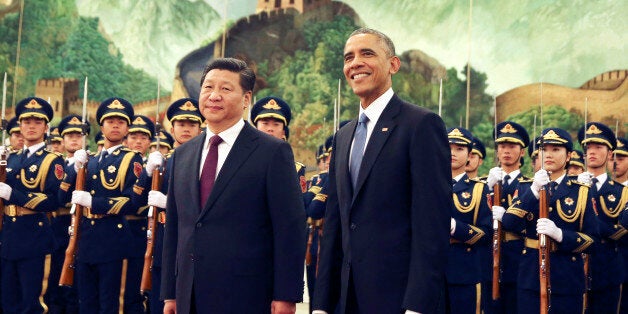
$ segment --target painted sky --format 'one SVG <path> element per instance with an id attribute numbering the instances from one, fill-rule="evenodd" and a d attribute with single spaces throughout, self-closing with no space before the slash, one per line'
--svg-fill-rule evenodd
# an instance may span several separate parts
<path id="1" fill-rule="evenodd" d="M 518 86 L 542 81 L 572 87 L 578 87 L 598 74 L 611 70 L 628 68 L 628 2 L 617 0 L 509 0 L 499 1 L 489 0 L 473 0 L 470 38 L 469 33 L 469 1 L 455 0 L 343 0 L 353 7 L 367 25 L 389 34 L 397 46 L 398 53 L 415 48 L 420 49 L 437 59 L 447 67 L 462 69 L 469 59 L 474 68 L 487 73 L 490 93 L 499 94 Z M 227 7 L 227 16 L 234 19 L 254 13 L 257 0 L 230 0 Z M 206 0 L 219 14 L 224 15 L 224 0 Z"/>

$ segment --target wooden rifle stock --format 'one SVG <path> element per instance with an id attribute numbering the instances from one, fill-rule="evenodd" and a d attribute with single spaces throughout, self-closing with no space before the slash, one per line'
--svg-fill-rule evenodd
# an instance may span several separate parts
<path id="1" fill-rule="evenodd" d="M 308 218 L 307 220 L 308 228 L 308 236 L 305 255 L 305 262 L 306 266 L 310 266 L 311 264 L 311 254 L 310 250 L 313 243 L 313 236 L 315 231 L 314 224 L 312 218 Z"/>
<path id="2" fill-rule="evenodd" d="M 492 276 L 492 299 L 497 301 L 500 297 L 500 287 L 499 287 L 501 272 L 501 254 L 502 232 L 502 224 L 499 220 L 493 219 L 493 236 L 492 243 L 493 241 L 492 254 L 493 261 Z M 501 200 L 502 188 L 501 183 L 497 182 L 494 187 L 493 202 L 493 206 L 501 206 Z"/>
<path id="3" fill-rule="evenodd" d="M 0 156 L 0 182 L 6 182 L 6 175 L 7 157 L 7 153 L 6 151 L 1 155 Z M 2 230 L 3 223 L 4 207 L 4 200 L 0 198 L 0 230 Z"/>
<path id="4" fill-rule="evenodd" d="M 65 252 L 65 256 L 59 281 L 59 286 L 73 286 L 74 280 L 74 276 L 76 252 L 78 248 L 80 221 L 83 214 L 83 206 L 78 204 L 73 204 L 74 210 L 71 219 L 71 223 L 69 231 L 70 237 L 68 246 Z M 76 181 L 76 190 L 84 190 L 85 185 L 86 165 L 84 165 L 78 169 Z"/>
<path id="5" fill-rule="evenodd" d="M 149 210 L 146 251 L 145 251 L 141 282 L 140 288 L 141 292 L 150 291 L 152 287 L 151 273 L 152 269 L 154 245 L 154 240 L 158 214 L 158 207 L 150 206 Z M 161 187 L 161 174 L 159 168 L 153 169 L 152 177 L 151 190 L 155 191 L 159 191 Z"/>
<path id="6" fill-rule="evenodd" d="M 549 313 L 551 288 L 550 281 L 550 248 L 549 244 L 550 238 L 543 234 L 539 234 L 539 269 L 540 291 L 540 313 L 545 314 Z M 542 188 L 539 192 L 539 218 L 548 218 L 548 212 L 549 202 L 546 189 Z"/>

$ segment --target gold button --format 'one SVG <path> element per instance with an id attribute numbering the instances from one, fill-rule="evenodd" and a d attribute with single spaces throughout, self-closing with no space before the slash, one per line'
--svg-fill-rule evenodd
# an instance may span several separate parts
<path id="1" fill-rule="evenodd" d="M 32 197 L 34 195 L 32 193 L 28 193 L 28 197 Z"/>
<path id="2" fill-rule="evenodd" d="M 526 249 L 523 249 L 522 252 L 522 254 L 526 254 L 527 250 L 526 252 Z"/>
<path id="3" fill-rule="evenodd" d="M 141 228 L 143 232 L 144 231 L 146 230 L 146 227 L 143 227 Z"/>
<path id="4" fill-rule="evenodd" d="M 110 178 L 108 181 L 111 183 L 112 181 L 113 183 L 113 179 Z"/>
<path id="5" fill-rule="evenodd" d="M 20 175 L 17 175 L 16 178 L 19 179 L 20 177 Z"/>
<path id="6" fill-rule="evenodd" d="M 573 262 L 574 261 L 575 262 L 576 261 L 576 257 L 571 256 L 573 257 L 571 258 Z"/>
<path id="7" fill-rule="evenodd" d="M 95 221 L 93 220 L 91 220 L 91 225 L 95 225 Z"/>
<path id="8" fill-rule="evenodd" d="M 119 230 L 120 229 L 123 227 L 122 224 L 118 224 L 117 226 Z"/>
<path id="9" fill-rule="evenodd" d="M 16 220 L 16 219 L 14 216 L 11 220 L 13 221 L 11 222 L 15 222 Z"/>
<path id="10" fill-rule="evenodd" d="M 97 179 L 97 175 L 94 174 L 92 177 L 93 179 Z"/>
<path id="11" fill-rule="evenodd" d="M 95 195 L 95 191 L 93 190 L 91 190 L 90 193 L 91 195 Z"/>
<path id="12" fill-rule="evenodd" d="M 471 251 L 471 248 L 467 248 L 466 251 L 469 252 Z"/>
<path id="13" fill-rule="evenodd" d="M 43 226 L 43 222 L 39 221 L 41 222 L 38 222 L 38 224 L 41 228 Z"/>
<path id="14" fill-rule="evenodd" d="M 113 200 L 109 200 L 109 204 L 113 204 Z"/>

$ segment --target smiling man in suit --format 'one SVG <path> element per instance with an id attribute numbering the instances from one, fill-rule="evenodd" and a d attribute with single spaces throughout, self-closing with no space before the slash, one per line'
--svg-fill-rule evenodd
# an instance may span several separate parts
<path id="1" fill-rule="evenodd" d="M 329 191 L 317 281 L 313 305 L 314 313 L 433 313 L 444 310 L 445 267 L 447 262 L 452 197 L 450 155 L 445 127 L 440 117 L 432 112 L 401 100 L 392 91 L 392 76 L 400 69 L 400 60 L 395 54 L 394 45 L 386 35 L 371 29 L 358 29 L 351 34 L 344 47 L 344 76 L 360 100 L 359 119 L 351 121 L 339 130 L 334 140 L 329 176 Z"/>
<path id="2" fill-rule="evenodd" d="M 303 261 L 305 253 L 305 217 L 300 187 L 296 179 L 293 154 L 288 143 L 258 131 L 242 119 L 243 111 L 250 103 L 256 75 L 243 61 L 230 58 L 214 59 L 206 68 L 201 79 L 199 107 L 208 124 L 205 133 L 178 147 L 171 157 L 170 185 L 168 193 L 162 267 L 162 298 L 166 300 L 163 313 L 204 313 L 296 313 L 295 303 L 301 301 L 303 292 Z"/>

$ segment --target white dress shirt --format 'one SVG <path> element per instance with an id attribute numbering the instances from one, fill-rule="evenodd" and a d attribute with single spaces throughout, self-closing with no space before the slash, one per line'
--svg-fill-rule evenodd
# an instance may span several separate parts
<path id="1" fill-rule="evenodd" d="M 388 90 L 374 101 L 365 109 L 360 106 L 358 117 L 363 113 L 367 116 L 369 120 L 366 124 L 367 130 L 366 139 L 364 149 L 365 150 L 368 145 L 370 137 L 372 134 L 376 124 L 378 120 L 386 106 L 390 101 L 394 94 L 392 88 L 389 88 Z M 353 148 L 353 144 L 355 139 L 352 139 L 351 149 Z"/>
<path id="2" fill-rule="evenodd" d="M 229 128 L 216 135 L 220 136 L 222 138 L 222 142 L 218 146 L 218 156 L 216 172 L 216 177 L 217 177 L 226 159 L 238 136 L 242 129 L 244 128 L 245 124 L 244 120 L 241 119 Z M 206 130 L 206 135 L 204 143 L 201 157 L 198 177 L 200 179 L 204 163 L 208 153 L 210 145 L 209 141 L 212 136 L 217 134 L 212 133 L 208 127 Z"/>

